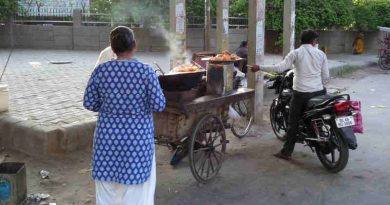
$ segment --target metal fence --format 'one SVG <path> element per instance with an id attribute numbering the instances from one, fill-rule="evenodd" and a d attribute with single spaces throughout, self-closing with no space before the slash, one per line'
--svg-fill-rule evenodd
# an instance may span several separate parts
<path id="1" fill-rule="evenodd" d="M 244 17 L 229 17 L 229 27 L 232 28 L 247 28 L 248 26 L 248 18 Z"/>
<path id="2" fill-rule="evenodd" d="M 38 8 L 34 7 L 36 8 L 31 8 L 27 9 L 23 8 L 19 10 L 17 14 L 16 13 L 15 18 L 14 22 L 18 24 L 57 24 L 72 24 L 73 14 L 73 8 Z"/>
<path id="3" fill-rule="evenodd" d="M 82 26 L 103 26 L 126 25 L 132 27 L 144 27 L 163 26 L 167 27 L 169 24 L 169 16 L 149 16 L 141 18 L 134 18 L 127 16 L 116 16 L 111 14 L 82 12 Z M 32 8 L 30 9 L 24 9 L 19 11 L 15 17 L 15 23 L 20 24 L 51 24 L 55 25 L 72 24 L 73 16 L 73 8 Z M 204 28 L 205 16 L 187 16 L 187 27 L 192 28 Z M 247 28 L 248 24 L 248 19 L 244 17 L 229 17 L 229 27 L 237 29 L 243 28 Z M 211 18 L 211 27 L 216 28 L 216 18 L 215 17 Z"/>
<path id="4" fill-rule="evenodd" d="M 248 18 L 242 17 L 229 17 L 229 28 L 237 28 L 235 29 L 247 28 L 248 26 Z M 190 28 L 203 28 L 205 23 L 205 17 L 203 16 L 191 16 L 187 17 L 187 26 Z M 212 18 L 211 19 L 211 26 L 212 28 L 216 28 L 217 21 L 215 17 L 214 17 Z"/>
<path id="5" fill-rule="evenodd" d="M 82 25 L 87 26 L 107 26 L 124 25 L 135 28 L 138 27 L 152 26 L 163 25 L 168 25 L 169 21 L 166 21 L 170 18 L 163 16 L 151 16 L 140 18 L 135 18 L 128 16 L 116 16 L 108 14 L 98 13 L 82 13 Z"/>

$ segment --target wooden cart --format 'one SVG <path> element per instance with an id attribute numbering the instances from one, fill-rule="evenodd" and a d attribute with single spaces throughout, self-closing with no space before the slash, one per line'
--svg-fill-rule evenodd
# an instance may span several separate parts
<path id="1" fill-rule="evenodd" d="M 227 95 L 221 96 L 206 95 L 186 103 L 168 101 L 167 106 L 164 112 L 154 114 L 155 138 L 157 144 L 164 144 L 176 151 L 171 160 L 171 164 L 175 164 L 188 154 L 191 171 L 195 179 L 201 183 L 206 183 L 214 179 L 217 175 L 222 165 L 228 141 L 226 138 L 225 129 L 230 125 L 227 125 L 229 106 L 233 107 L 240 116 L 244 119 L 242 132 L 238 132 L 238 125 L 233 124 L 230 126 L 235 136 L 242 137 L 246 135 L 253 121 L 253 113 L 250 105 L 255 95 L 253 89 L 243 88 L 235 90 Z"/>

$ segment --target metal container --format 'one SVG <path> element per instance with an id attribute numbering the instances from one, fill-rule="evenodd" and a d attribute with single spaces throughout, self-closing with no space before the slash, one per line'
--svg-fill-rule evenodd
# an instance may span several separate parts
<path id="1" fill-rule="evenodd" d="M 207 65 L 207 94 L 222 95 L 228 94 L 229 93 L 234 90 L 233 89 L 234 69 L 234 63 L 232 62 L 218 64 L 214 64 L 209 62 Z"/>
<path id="2" fill-rule="evenodd" d="M 0 84 L 0 113 L 3 112 L 4 112 L 8 111 L 9 107 L 9 100 L 8 85 L 4 84 Z"/>
<path id="3" fill-rule="evenodd" d="M 12 162 L 0 163 L 0 205 L 19 205 L 26 200 L 27 196 L 26 175 L 26 169 L 24 163 Z"/>
<path id="4" fill-rule="evenodd" d="M 163 90 L 170 91 L 186 91 L 190 90 L 198 85 L 202 79 L 203 75 L 204 77 L 205 71 L 203 70 L 198 70 L 200 71 L 193 72 L 173 73 L 169 73 L 164 75 L 160 75 L 158 78 L 161 86 Z"/>

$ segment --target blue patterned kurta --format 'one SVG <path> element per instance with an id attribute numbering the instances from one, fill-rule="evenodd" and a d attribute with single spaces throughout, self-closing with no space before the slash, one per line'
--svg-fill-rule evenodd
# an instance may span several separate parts
<path id="1" fill-rule="evenodd" d="M 111 61 L 101 64 L 95 68 L 88 83 L 84 96 L 84 107 L 89 110 L 99 113 L 97 124 L 94 136 L 92 165 L 92 176 L 94 180 L 117 182 L 123 184 L 137 184 L 144 183 L 150 176 L 152 161 L 154 154 L 154 135 L 153 112 L 163 111 L 165 107 L 165 98 L 160 87 L 157 77 L 151 67 L 136 60 Z"/>

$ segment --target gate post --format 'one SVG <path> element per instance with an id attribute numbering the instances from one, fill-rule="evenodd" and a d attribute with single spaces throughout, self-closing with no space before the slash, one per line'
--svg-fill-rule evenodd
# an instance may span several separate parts
<path id="1" fill-rule="evenodd" d="M 217 0 L 217 30 L 216 34 L 217 44 L 217 52 L 221 52 L 225 50 L 229 50 L 229 0 Z"/>
<path id="2" fill-rule="evenodd" d="M 248 31 L 248 65 L 252 65 L 254 64 L 261 65 L 264 61 L 264 52 L 265 22 L 265 0 L 249 0 L 249 8 Z M 255 97 L 253 105 L 255 123 L 260 123 L 263 119 L 263 107 L 264 85 L 264 76 L 261 72 L 253 73 L 248 69 L 247 75 L 248 77 L 248 87 L 254 89 L 255 89 Z"/>
<path id="3" fill-rule="evenodd" d="M 185 59 L 187 58 L 186 53 L 186 19 L 185 0 L 170 0 L 170 34 L 172 38 L 167 40 L 169 40 L 171 52 L 170 57 L 171 66 L 169 67 L 172 69 L 177 66 L 185 63 Z"/>
<path id="4" fill-rule="evenodd" d="M 295 42 L 295 0 L 284 0 L 283 22 L 283 59 L 290 51 L 294 50 Z"/>

